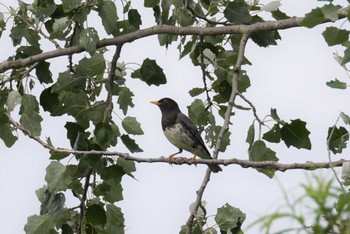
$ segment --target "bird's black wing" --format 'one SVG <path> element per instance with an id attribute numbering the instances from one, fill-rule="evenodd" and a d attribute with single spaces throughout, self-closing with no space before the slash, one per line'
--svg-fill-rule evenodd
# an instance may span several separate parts
<path id="1" fill-rule="evenodd" d="M 201 145 L 204 150 L 205 150 L 209 157 L 210 157 L 210 154 L 206 147 L 204 142 L 199 133 L 196 127 L 192 122 L 187 116 L 180 112 L 177 117 L 178 117 L 178 121 L 184 125 L 189 132 L 193 137 L 194 140 L 195 138 L 195 143 Z"/>

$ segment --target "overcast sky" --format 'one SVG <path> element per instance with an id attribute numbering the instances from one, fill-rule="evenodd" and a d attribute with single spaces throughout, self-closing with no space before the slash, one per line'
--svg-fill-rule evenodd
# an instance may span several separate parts
<path id="1" fill-rule="evenodd" d="M 252 84 L 245 96 L 254 103 L 261 118 L 268 114 L 271 108 L 277 108 L 279 116 L 286 121 L 299 118 L 307 122 L 307 127 L 311 132 L 312 151 L 289 149 L 282 145 L 268 144 L 276 152 L 281 162 L 327 161 L 326 138 L 328 127 L 334 124 L 340 111 L 349 112 L 349 90 L 341 91 L 328 88 L 325 83 L 335 78 L 348 82 L 345 71 L 335 61 L 332 54 L 340 49 L 335 47 L 329 48 L 321 35 L 326 25 L 312 29 L 300 28 L 280 31 L 282 38 L 277 47 L 261 48 L 249 41 L 245 55 L 254 65 L 244 67 L 248 72 Z M 123 182 L 124 200 L 118 203 L 124 213 L 126 221 L 127 234 L 150 233 L 178 233 L 181 225 L 185 224 L 189 214 L 189 205 L 195 200 L 196 192 L 206 171 L 206 166 L 172 166 L 163 164 L 137 164 L 136 180 L 127 177 Z M 149 102 L 167 96 L 176 100 L 183 112 L 187 114 L 187 107 L 193 100 L 187 92 L 195 86 L 201 86 L 201 73 L 198 67 L 193 67 L 188 59 L 178 60 L 178 52 L 175 45 L 166 50 L 159 47 L 156 37 L 149 37 L 124 45 L 120 61 L 141 63 L 147 57 L 154 59 L 163 68 L 168 80 L 168 84 L 158 87 L 149 87 L 140 81 L 127 78 L 127 84 L 135 94 L 135 108 L 130 111 L 129 115 L 134 116 L 141 122 L 145 135 L 137 137 L 138 144 L 145 151 L 136 155 L 142 157 L 153 157 L 166 156 L 178 150 L 165 139 L 160 126 L 160 110 Z M 19 134 L 19 139 L 10 150 L 0 141 L 0 208 L 3 214 L 0 221 L 3 233 L 23 233 L 23 228 L 28 216 L 39 213 L 40 204 L 36 198 L 35 191 L 44 185 L 45 169 L 49 163 L 49 152 L 33 141 Z M 298 184 L 305 181 L 305 172 L 301 170 L 288 171 L 284 173 L 277 172 L 275 178 L 271 179 L 252 169 L 245 169 L 233 165 L 223 168 L 223 172 L 213 175 L 204 195 L 209 215 L 216 214 L 216 209 L 227 203 L 239 208 L 248 215 L 244 225 L 249 224 L 260 216 L 270 212 L 282 202 L 282 194 L 276 179 L 293 193 L 298 193 Z M 247 159 L 247 145 L 245 141 L 247 130 L 253 119 L 252 112 L 238 110 L 232 120 L 233 124 L 230 128 L 232 144 L 224 154 L 219 154 L 220 158 L 234 158 Z M 68 147 L 64 126 L 66 119 L 48 117 L 47 113 L 41 112 L 44 116 L 42 139 L 50 136 L 56 147 Z M 289 15 L 302 16 L 316 6 L 317 1 L 306 1 L 284 0 L 281 9 Z M 1 48 L 0 61 L 4 60 L 14 52 L 6 32 L 0 40 Z M 57 73 L 65 70 L 67 62 L 65 58 L 49 60 L 55 68 L 54 78 L 57 78 Z M 153 12 L 147 8 L 145 17 L 141 12 L 144 27 L 153 24 Z M 67 202 L 69 206 L 77 206 L 77 200 L 72 199 Z M 13 0 L 4 0 L 3 5 L 15 4 Z M 124 147 L 118 146 L 110 150 L 126 151 Z M 340 158 L 336 155 L 334 161 Z M 1 12 L 5 8 L 0 6 Z"/>

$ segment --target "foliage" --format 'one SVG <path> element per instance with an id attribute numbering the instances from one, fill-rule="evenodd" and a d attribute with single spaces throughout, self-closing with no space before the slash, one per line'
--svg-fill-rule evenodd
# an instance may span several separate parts
<path id="1" fill-rule="evenodd" d="M 188 94 L 196 98 L 188 108 L 189 115 L 200 131 L 205 131 L 206 141 L 219 152 L 225 152 L 230 143 L 230 119 L 233 107 L 238 111 L 253 111 L 255 118 L 247 132 L 249 161 L 279 161 L 278 157 L 273 148 L 274 144 L 282 142 L 288 147 L 310 150 L 312 146 L 306 122 L 300 119 L 284 120 L 277 115 L 277 110 L 273 108 L 262 121 L 257 115 L 255 107 L 244 95 L 251 85 L 249 75 L 240 65 L 252 65 L 243 53 L 246 42 L 249 38 L 260 47 L 275 46 L 281 38 L 277 30 L 288 27 L 269 28 L 267 22 L 270 16 L 280 23 L 284 20 L 295 20 L 279 9 L 279 2 L 272 2 L 264 6 L 257 1 L 229 0 L 218 1 L 212 0 L 195 1 L 167 0 L 145 0 L 141 8 L 131 1 L 89 0 L 35 1 L 30 4 L 20 1 L 17 9 L 8 8 L 9 18 L 4 18 L 5 13 L 0 13 L 0 36 L 7 29 L 16 52 L 0 65 L 0 137 L 7 147 L 12 147 L 18 138 L 15 131 L 20 130 L 50 150 L 51 163 L 47 167 L 45 180 L 47 184 L 36 192 L 41 205 L 40 215 L 30 216 L 25 227 L 26 233 L 40 233 L 44 231 L 52 233 L 124 233 L 124 216 L 117 203 L 123 199 L 122 179 L 136 171 L 134 161 L 118 157 L 107 157 L 94 152 L 104 152 L 113 147 L 125 146 L 131 153 L 143 152 L 134 137 L 144 133 L 136 117 L 129 115 L 129 110 L 134 107 L 133 97 L 138 94 L 128 86 L 127 79 L 135 78 L 148 85 L 160 86 L 167 83 L 167 76 L 156 60 L 144 57 L 141 65 L 128 74 L 126 70 L 127 63 L 119 61 L 123 44 L 151 35 L 156 35 L 160 45 L 166 48 L 175 43 L 179 51 L 179 58 L 188 57 L 202 72 L 203 87 L 194 87 Z M 72 151 L 57 150 L 49 138 L 45 141 L 40 140 L 42 129 L 43 111 L 48 112 L 52 118 L 68 118 L 65 127 Z M 238 233 L 246 214 L 226 203 L 218 211 L 215 217 L 217 227 L 206 228 L 206 233 Z M 350 19 L 350 14 L 330 1 L 306 14 L 300 25 L 311 28 L 328 21 L 334 22 L 342 18 Z M 344 56 L 336 57 L 343 67 L 350 61 L 349 31 L 332 25 L 324 31 L 323 35 L 328 46 L 340 45 L 344 47 Z M 335 155 L 347 147 L 349 118 L 345 112 L 340 114 L 345 126 L 331 126 L 328 131 L 328 147 Z M 144 9 L 153 11 L 155 25 L 168 26 L 169 31 L 156 33 L 163 27 L 154 27 L 154 34 L 142 30 Z M 56 72 L 53 68 L 54 60 L 47 60 L 67 55 L 67 70 Z M 106 40 L 100 40 L 104 34 L 116 40 L 114 58 L 109 58 Z M 207 219 L 197 215 L 194 220 L 194 233 L 202 232 Z M 336 78 L 326 83 L 331 88 L 346 89 L 349 84 Z M 67 208 L 65 201 L 68 193 L 72 193 L 77 200 L 77 206 Z M 270 177 L 274 176 L 276 168 L 260 168 L 259 171 Z M 213 34 L 210 30 L 235 27 L 237 31 Z M 89 27 L 89 21 L 97 19 L 102 23 L 100 28 Z M 11 118 L 19 105 L 19 125 Z M 182 31 L 192 27 L 203 30 L 199 33 Z M 45 52 L 47 43 L 54 46 L 57 50 Z M 235 98 L 245 100 L 246 106 L 237 105 Z M 66 165 L 61 161 L 70 156 L 71 160 Z M 255 27 L 265 23 L 266 28 Z M 94 194 L 92 198 L 87 197 L 88 193 Z M 299 22 L 292 27 L 300 27 Z M 81 52 L 81 57 L 74 55 Z M 196 207 L 192 213 L 197 214 Z M 226 122 L 226 126 L 218 123 Z"/>
<path id="2" fill-rule="evenodd" d="M 284 185 L 280 185 L 284 195 L 284 202 L 273 213 L 265 215 L 250 225 L 250 228 L 254 226 L 260 226 L 261 233 L 350 233 L 350 207 L 349 205 L 350 193 L 341 187 L 334 176 L 325 176 L 324 173 L 313 173 L 307 177 L 307 182 L 301 184 L 302 192 L 295 198 L 290 190 L 287 191 Z"/>

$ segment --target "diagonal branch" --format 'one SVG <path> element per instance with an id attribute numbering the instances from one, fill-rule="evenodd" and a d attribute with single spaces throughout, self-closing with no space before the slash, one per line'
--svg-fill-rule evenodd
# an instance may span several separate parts
<path id="1" fill-rule="evenodd" d="M 230 97 L 227 109 L 224 116 L 224 122 L 219 134 L 217 140 L 213 155 L 213 160 L 218 158 L 219 151 L 221 147 L 222 141 L 227 130 L 229 129 L 230 119 L 232 115 L 233 104 L 236 97 L 239 94 L 237 86 L 239 76 L 244 57 L 245 48 L 250 35 L 248 34 L 243 34 L 240 43 L 237 60 L 235 66 L 233 70 L 232 83 L 232 88 Z M 196 215 L 198 209 L 201 204 L 203 194 L 205 189 L 207 185 L 210 180 L 211 170 L 208 168 L 201 184 L 197 192 L 197 196 L 193 206 L 193 209 L 186 223 L 187 229 L 187 234 L 192 234 L 193 221 Z"/>

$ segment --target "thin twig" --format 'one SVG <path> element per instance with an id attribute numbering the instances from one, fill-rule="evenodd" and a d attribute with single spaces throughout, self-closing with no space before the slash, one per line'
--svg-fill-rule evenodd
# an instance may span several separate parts
<path id="1" fill-rule="evenodd" d="M 208 107 L 210 107 L 212 106 L 212 102 L 209 95 L 209 91 L 208 86 L 206 80 L 206 67 L 204 63 L 204 49 L 203 40 L 203 36 L 201 36 L 200 39 L 200 48 L 201 46 L 200 53 L 200 57 L 201 63 L 200 65 L 202 73 L 202 79 L 207 100 L 208 104 Z"/>
<path id="2" fill-rule="evenodd" d="M 90 184 L 90 177 L 94 169 L 90 168 L 87 173 L 85 177 L 85 182 L 82 197 L 81 202 L 79 207 L 80 209 L 79 229 L 78 233 L 85 233 L 83 230 L 83 224 L 86 207 L 86 202 L 88 189 Z"/>
<path id="3" fill-rule="evenodd" d="M 259 123 L 261 125 L 265 125 L 263 121 L 261 120 L 257 114 L 257 112 L 256 108 L 252 102 L 245 97 L 242 93 L 238 93 L 238 96 L 243 100 L 252 108 L 253 114 L 255 118 Z"/>
<path id="4" fill-rule="evenodd" d="M 187 5 L 187 8 L 195 18 L 197 18 L 201 19 L 205 21 L 211 25 L 215 26 L 216 25 L 228 25 L 228 22 L 226 21 L 223 22 L 211 20 L 195 12 L 195 10 L 191 8 L 191 7 Z"/>
<path id="5" fill-rule="evenodd" d="M 328 158 L 330 166 L 331 169 L 336 179 L 343 191 L 345 191 L 344 187 L 339 178 L 333 166 L 332 165 L 331 153 L 330 146 L 330 141 L 331 139 L 337 124 L 339 120 L 339 116 L 333 126 L 328 138 L 327 139 L 327 148 Z"/>

